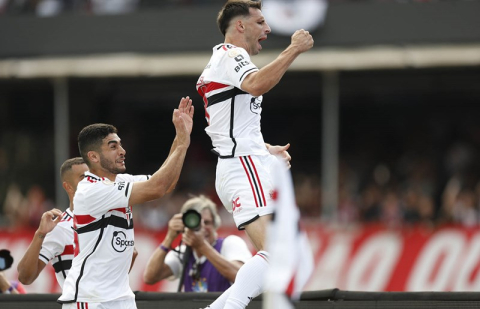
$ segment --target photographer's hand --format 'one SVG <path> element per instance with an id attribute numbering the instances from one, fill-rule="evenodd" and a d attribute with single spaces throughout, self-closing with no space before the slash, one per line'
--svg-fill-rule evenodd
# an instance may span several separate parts
<path id="1" fill-rule="evenodd" d="M 10 293 L 13 294 L 18 294 L 18 291 L 11 285 L 9 280 L 6 277 L 4 273 L 5 272 L 0 272 L 0 289 L 1 293 L 6 294 Z"/>
<path id="2" fill-rule="evenodd" d="M 205 240 L 203 227 L 200 230 L 196 231 L 186 228 L 182 236 L 182 240 L 184 244 L 191 247 L 199 253 L 203 254 L 202 249 L 206 246 L 208 246 L 208 242 Z"/>
<path id="3" fill-rule="evenodd" d="M 182 213 L 178 213 L 180 214 L 176 214 L 169 220 L 168 225 L 168 230 L 167 235 L 164 241 L 168 241 L 168 243 L 163 245 L 168 245 L 168 248 L 171 244 L 180 233 L 183 232 L 185 227 L 182 220 Z"/>

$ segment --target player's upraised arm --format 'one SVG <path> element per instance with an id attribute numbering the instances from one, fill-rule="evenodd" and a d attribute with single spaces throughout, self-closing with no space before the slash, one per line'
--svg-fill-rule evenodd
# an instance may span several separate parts
<path id="1" fill-rule="evenodd" d="M 296 31 L 292 36 L 290 45 L 273 61 L 258 71 L 250 74 L 246 77 L 241 86 L 242 89 L 254 96 L 259 96 L 264 94 L 273 88 L 278 83 L 294 60 L 302 53 L 307 51 L 313 47 L 313 39 L 309 32 L 302 29 Z"/>
<path id="2" fill-rule="evenodd" d="M 174 109 L 172 123 L 173 121 L 176 131 L 176 135 L 170 153 L 165 161 L 158 171 L 154 173 L 149 180 L 142 182 L 138 182 L 134 184 L 129 201 L 130 205 L 140 204 L 152 200 L 157 199 L 163 196 L 174 188 L 179 178 L 183 165 L 187 150 L 190 144 L 190 135 L 192 130 L 194 109 L 191 98 L 187 97 L 181 99 L 178 109 Z"/>
<path id="3" fill-rule="evenodd" d="M 35 233 L 30 245 L 17 266 L 18 278 L 21 283 L 28 285 L 34 282 L 46 265 L 44 262 L 39 259 L 40 250 L 41 250 L 43 242 L 47 233 L 51 232 L 60 221 L 62 217 L 62 212 L 57 209 L 53 209 L 45 212 L 42 216 L 40 224 L 38 229 Z"/>

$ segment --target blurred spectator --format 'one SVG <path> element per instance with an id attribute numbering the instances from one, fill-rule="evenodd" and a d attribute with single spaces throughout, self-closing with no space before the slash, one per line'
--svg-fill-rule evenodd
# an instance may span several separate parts
<path id="1" fill-rule="evenodd" d="M 310 175 L 304 174 L 298 174 L 295 178 L 294 183 L 296 195 L 296 201 L 302 215 L 306 217 L 319 217 L 321 209 L 320 204 L 321 196 L 321 192 L 319 180 L 317 176 Z"/>
<path id="2" fill-rule="evenodd" d="M 136 10 L 139 0 L 90 0 L 92 12 L 99 15 L 110 14 L 123 14 L 130 13 Z"/>
<path id="3" fill-rule="evenodd" d="M 40 186 L 35 184 L 30 187 L 28 191 L 26 196 L 26 200 L 28 212 L 28 225 L 32 227 L 36 227 L 42 216 L 44 212 L 55 207 L 54 203 L 46 197 L 44 190 Z"/>
<path id="4" fill-rule="evenodd" d="M 10 227 L 15 230 L 23 227 L 28 226 L 28 211 L 27 202 L 21 191 L 19 187 L 16 183 L 11 183 L 7 189 L 3 209 L 4 213 L 7 217 Z"/>
<path id="5" fill-rule="evenodd" d="M 403 220 L 403 214 L 399 197 L 396 191 L 390 188 L 384 195 L 380 203 L 381 207 L 380 212 L 380 221 L 387 226 L 393 228 L 398 228 L 402 226 Z"/>
<path id="6" fill-rule="evenodd" d="M 381 209 L 381 198 L 382 200 L 381 190 L 378 185 L 372 182 L 373 183 L 368 184 L 365 189 L 361 193 L 360 218 L 361 222 L 375 222 L 379 221 L 380 217 Z"/>

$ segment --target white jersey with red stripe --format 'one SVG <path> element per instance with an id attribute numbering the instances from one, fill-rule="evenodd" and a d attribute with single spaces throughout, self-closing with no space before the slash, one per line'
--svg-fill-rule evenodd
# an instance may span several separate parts
<path id="1" fill-rule="evenodd" d="M 127 174 L 120 174 L 116 176 L 115 183 L 86 171 L 85 177 L 78 185 L 74 200 L 75 257 L 72 262 L 72 266 L 65 282 L 62 295 L 57 301 L 61 303 L 83 302 L 90 303 L 99 303 L 134 299 L 134 295 L 130 287 L 128 274 L 132 260 L 134 245 L 134 234 L 131 208 L 128 203 L 134 182 L 147 180 L 149 176 L 134 176 Z"/>
<path id="2" fill-rule="evenodd" d="M 210 137 L 214 148 L 213 151 L 223 158 L 228 158 L 249 155 L 264 155 L 268 154 L 260 128 L 262 96 L 256 97 L 242 90 L 241 85 L 244 79 L 250 74 L 259 70 L 251 61 L 249 54 L 242 48 L 229 44 L 219 44 L 213 48 L 213 54 L 208 64 L 202 73 L 196 85 L 197 91 L 203 97 L 206 117 L 208 124 L 205 130 Z"/>
<path id="3" fill-rule="evenodd" d="M 55 271 L 56 277 L 59 285 L 62 289 L 65 280 L 71 267 L 73 256 L 74 258 L 74 242 L 73 219 L 73 214 L 68 208 L 62 215 L 61 221 L 56 225 L 54 229 L 45 236 L 39 255 L 39 260 L 47 264 L 51 261 L 53 267 Z"/>

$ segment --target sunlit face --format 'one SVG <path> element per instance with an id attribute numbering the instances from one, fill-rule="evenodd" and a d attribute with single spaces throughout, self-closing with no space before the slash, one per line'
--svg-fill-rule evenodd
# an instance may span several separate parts
<path id="1" fill-rule="evenodd" d="M 254 8 L 250 8 L 250 16 L 244 20 L 245 33 L 245 37 L 247 44 L 247 52 L 251 55 L 255 55 L 259 53 L 262 48 L 260 42 L 267 39 L 267 35 L 271 32 L 271 30 L 266 21 L 262 13 L 259 9 Z"/>
<path id="2" fill-rule="evenodd" d="M 112 133 L 103 139 L 101 148 L 100 157 L 100 164 L 101 168 L 108 172 L 113 174 L 117 174 L 122 173 L 126 171 L 125 160 L 126 150 L 121 146 L 121 141 L 117 134 Z"/>
<path id="3" fill-rule="evenodd" d="M 88 166 L 85 164 L 74 164 L 76 165 L 72 165 L 71 170 L 68 172 L 66 181 L 67 181 L 72 188 L 74 193 L 76 191 L 78 184 L 84 177 L 84 173 L 88 171 Z"/>
<path id="4" fill-rule="evenodd" d="M 213 218 L 211 213 L 209 209 L 203 209 L 201 213 L 202 219 L 202 227 L 204 234 L 205 239 L 211 244 L 215 243 L 216 237 L 216 227 L 215 229 Z"/>

